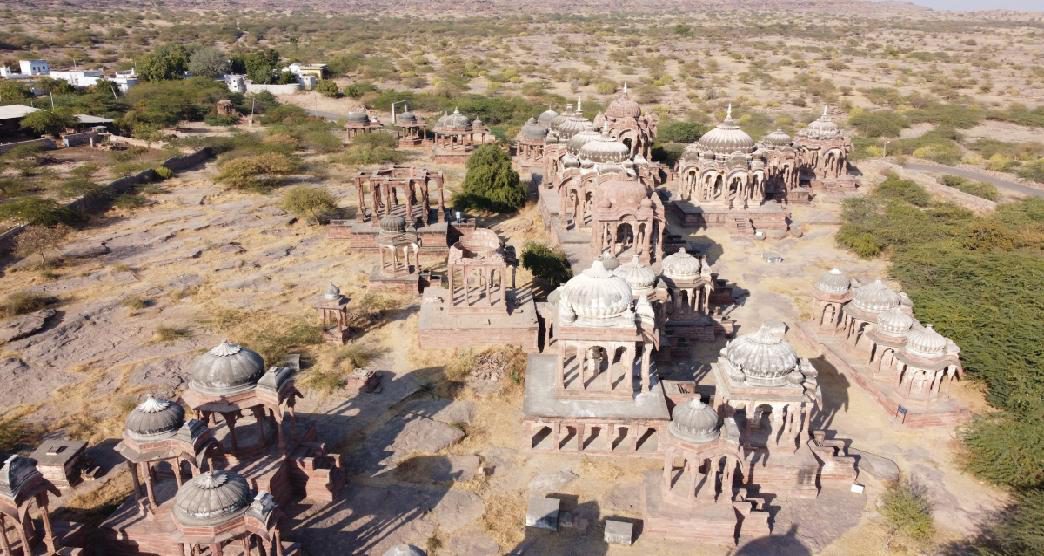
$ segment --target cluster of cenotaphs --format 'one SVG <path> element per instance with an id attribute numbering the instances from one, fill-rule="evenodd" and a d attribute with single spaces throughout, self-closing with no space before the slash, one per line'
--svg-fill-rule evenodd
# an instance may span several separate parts
<path id="1" fill-rule="evenodd" d="M 418 338 L 422 347 L 463 347 L 514 344 L 528 352 L 523 409 L 529 449 L 544 452 L 657 459 L 663 468 L 647 476 L 640 491 L 645 533 L 724 544 L 771 534 L 769 499 L 815 498 L 823 487 L 850 485 L 857 473 L 843 446 L 812 426 L 824 405 L 817 370 L 789 344 L 786 323 L 770 322 L 732 339 L 735 325 L 727 316 L 734 294 L 706 258 L 669 230 L 723 225 L 738 233 L 787 232 L 787 202 L 807 202 L 814 194 L 855 188 L 846 166 L 851 144 L 827 111 L 792 138 L 778 129 L 757 142 L 739 128 L 730 108 L 717 126 L 687 147 L 674 169 L 651 160 L 658 122 L 624 91 L 591 121 L 584 117 L 581 102 L 561 113 L 548 110 L 523 125 L 514 144 L 515 164 L 536 171 L 541 216 L 553 242 L 570 253 L 581 271 L 540 301 L 515 286 L 516 252 L 495 233 L 447 209 L 443 173 L 413 166 L 393 166 L 360 173 L 355 177 L 358 204 L 354 220 L 332 221 L 329 236 L 375 258 L 368 286 L 421 295 Z M 326 451 L 311 422 L 294 414 L 297 391 L 292 365 L 270 366 L 246 346 L 223 342 L 195 360 L 180 401 L 148 397 L 130 413 L 118 447 L 134 484 L 131 497 L 101 524 L 108 554 L 296 554 L 299 546 L 286 539 L 283 509 L 304 497 L 315 504 L 333 499 L 345 478 L 339 457 Z M 925 423 L 948 410 L 944 385 L 961 373 L 957 345 L 913 319 L 910 300 L 878 281 L 862 284 L 832 269 L 813 287 L 814 319 L 798 326 L 841 360 L 857 361 L 860 381 L 886 408 L 915 413 Z M 14 455 L 0 469 L 0 549 L 9 554 L 11 543 L 77 553 L 76 526 L 51 523 L 47 495 L 55 490 L 32 459 Z M 492 141 L 488 128 L 456 110 L 437 119 L 429 142 L 423 119 L 409 110 L 395 116 L 394 129 L 401 146 L 430 144 L 437 162 L 463 162 L 477 144 Z M 316 301 L 325 340 L 340 343 L 351 341 L 350 300 L 331 284 Z M 691 358 L 692 343 L 726 340 L 704 383 L 665 372 L 675 362 Z M 347 139 L 385 129 L 374 116 L 356 111 L 347 117 Z M 7 524 L 18 533 L 9 541 Z"/>

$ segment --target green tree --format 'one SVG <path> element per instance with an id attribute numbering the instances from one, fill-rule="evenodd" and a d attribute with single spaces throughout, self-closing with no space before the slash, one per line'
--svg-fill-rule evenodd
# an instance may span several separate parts
<path id="1" fill-rule="evenodd" d="M 219 49 L 211 47 L 203 47 L 195 50 L 190 57 L 187 68 L 190 73 L 194 76 L 213 78 L 219 78 L 228 72 L 230 66 L 228 56 Z"/>
<path id="2" fill-rule="evenodd" d="M 166 44 L 139 58 L 135 65 L 139 78 L 145 81 L 162 81 L 182 78 L 187 70 L 189 62 L 189 51 L 183 46 L 179 44 Z"/>
<path id="3" fill-rule="evenodd" d="M 461 192 L 454 197 L 453 205 L 457 208 L 475 207 L 500 212 L 515 212 L 524 205 L 526 200 L 526 192 L 520 181 L 518 173 L 511 167 L 510 157 L 497 145 L 487 144 L 477 147 L 468 159 L 466 166 L 466 173 Z"/>
<path id="4" fill-rule="evenodd" d="M 25 84 L 15 81 L 4 79 L 0 81 L 0 104 L 22 104 L 28 102 L 33 96 L 31 91 Z"/>
<path id="5" fill-rule="evenodd" d="M 664 143 L 692 143 L 698 140 L 707 130 L 706 126 L 700 123 L 685 121 L 669 121 L 657 127 L 657 141 Z"/>
<path id="6" fill-rule="evenodd" d="M 898 137 L 901 131 L 907 124 L 906 119 L 899 113 L 886 110 L 862 111 L 852 115 L 849 119 L 849 124 L 856 128 L 864 137 L 874 138 L 883 137 Z"/>
<path id="7" fill-rule="evenodd" d="M 333 98 L 340 97 L 341 93 L 336 83 L 330 80 L 324 80 L 319 82 L 316 87 L 316 91 L 325 96 Z"/>
<path id="8" fill-rule="evenodd" d="M 276 77 L 275 73 L 279 68 L 280 57 L 277 51 L 269 48 L 242 53 L 238 54 L 233 57 L 233 68 L 242 68 L 242 70 L 253 83 L 268 84 L 275 82 Z"/>
<path id="9" fill-rule="evenodd" d="M 555 249 L 543 243 L 528 240 L 524 246 L 521 259 L 522 266 L 531 272 L 538 281 L 542 282 L 546 289 L 552 290 L 572 277 L 571 267 L 565 255 L 561 250 Z"/>
<path id="10" fill-rule="evenodd" d="M 61 133 L 67 128 L 74 126 L 76 122 L 75 118 L 70 114 L 58 111 L 44 110 L 38 110 L 27 115 L 21 120 L 20 125 L 22 129 L 26 129 L 42 135 L 46 134 L 53 135 L 57 135 Z"/>

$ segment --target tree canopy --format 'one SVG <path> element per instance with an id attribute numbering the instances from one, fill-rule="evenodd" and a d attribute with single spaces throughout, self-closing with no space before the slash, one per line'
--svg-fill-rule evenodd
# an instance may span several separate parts
<path id="1" fill-rule="evenodd" d="M 75 125 L 76 120 L 72 115 L 61 111 L 39 110 L 26 115 L 19 124 L 21 128 L 30 130 L 38 134 L 58 135 L 66 129 Z"/>
<path id="2" fill-rule="evenodd" d="M 167 44 L 160 46 L 149 53 L 139 58 L 136 63 L 136 68 L 139 78 L 144 81 L 158 81 L 180 79 L 188 69 L 190 54 L 187 48 L 179 44 Z"/>
<path id="3" fill-rule="evenodd" d="M 461 192 L 455 195 L 453 202 L 455 208 L 467 208 L 471 207 L 502 212 L 513 212 L 524 206 L 526 199 L 526 192 L 520 181 L 518 173 L 512 168 L 510 157 L 497 145 L 488 144 L 480 146 L 473 151 L 466 164 L 466 173 Z"/>
<path id="4" fill-rule="evenodd" d="M 228 72 L 230 65 L 228 56 L 220 50 L 212 47 L 203 47 L 195 50 L 190 57 L 188 65 L 188 71 L 194 76 L 213 78 L 219 78 Z"/>

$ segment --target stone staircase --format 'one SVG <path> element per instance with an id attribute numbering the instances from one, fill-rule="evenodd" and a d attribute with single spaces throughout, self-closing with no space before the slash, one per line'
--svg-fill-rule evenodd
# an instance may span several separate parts
<path id="1" fill-rule="evenodd" d="M 813 454 L 822 464 L 819 475 L 820 487 L 831 486 L 847 486 L 856 480 L 858 473 L 856 466 L 856 457 L 848 455 L 847 448 L 848 444 L 845 440 L 835 438 L 827 439 L 825 430 L 812 431 L 812 438 L 807 442 Z"/>

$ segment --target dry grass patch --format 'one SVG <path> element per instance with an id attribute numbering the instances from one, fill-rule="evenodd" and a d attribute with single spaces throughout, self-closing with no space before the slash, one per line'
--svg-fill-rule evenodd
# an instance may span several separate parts
<path id="1" fill-rule="evenodd" d="M 248 311 L 228 309 L 220 309 L 204 322 L 215 332 L 241 343 L 260 354 L 269 365 L 276 364 L 289 353 L 296 351 L 309 351 L 322 342 L 322 334 L 319 325 L 315 324 L 313 315 L 288 316 L 260 310 L 256 311 Z"/>
<path id="2" fill-rule="evenodd" d="M 524 528 L 519 526 L 525 515 L 527 502 L 525 492 L 521 490 L 516 490 L 485 497 L 485 512 L 482 518 L 483 526 L 505 553 L 511 550 L 524 540 Z"/>

